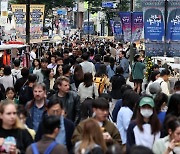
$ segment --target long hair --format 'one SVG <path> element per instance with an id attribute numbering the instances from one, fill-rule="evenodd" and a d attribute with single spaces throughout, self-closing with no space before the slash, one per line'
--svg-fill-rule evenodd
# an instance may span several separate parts
<path id="1" fill-rule="evenodd" d="M 103 135 L 101 129 L 99 125 L 94 119 L 90 118 L 84 121 L 84 123 L 82 137 L 82 139 L 79 147 L 78 154 L 81 154 L 82 149 L 85 149 L 91 147 L 89 148 L 93 148 L 94 143 L 95 144 L 98 144 L 102 149 L 104 152 L 104 154 L 107 148 L 105 142 L 103 138 Z"/>
<path id="2" fill-rule="evenodd" d="M 17 111 L 17 108 L 15 104 L 14 105 L 13 101 L 3 101 L 5 102 L 1 102 L 0 107 L 0 114 L 3 114 L 5 110 L 5 109 L 8 105 L 12 105 L 15 106 L 15 107 Z M 20 121 L 18 117 L 17 115 L 16 120 L 12 127 L 14 129 L 25 129 L 25 128 L 21 122 Z M 2 128 L 3 120 L 3 119 L 0 119 L 0 125 Z"/>
<path id="3" fill-rule="evenodd" d="M 161 127 L 160 121 L 159 120 L 157 116 L 157 114 L 155 108 L 153 108 L 153 113 L 151 117 L 149 118 L 149 122 L 148 122 L 151 126 L 151 130 L 152 132 L 150 133 L 154 134 L 158 133 L 160 131 Z M 140 112 L 140 108 L 139 106 L 137 112 L 136 121 L 137 125 L 140 130 L 140 131 L 144 131 L 143 128 L 144 121 L 144 117 L 143 117 Z"/>
<path id="4" fill-rule="evenodd" d="M 74 79 L 79 81 L 83 81 L 84 77 L 84 72 L 83 74 L 82 66 L 78 64 L 78 65 L 75 66 L 74 71 Z"/>
<path id="5" fill-rule="evenodd" d="M 93 83 L 93 78 L 92 73 L 88 73 L 90 72 L 84 74 L 84 83 L 85 87 L 88 87 L 92 85 Z"/>

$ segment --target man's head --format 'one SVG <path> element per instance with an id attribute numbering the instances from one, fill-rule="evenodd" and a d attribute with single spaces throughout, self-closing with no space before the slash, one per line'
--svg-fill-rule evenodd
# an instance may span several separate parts
<path id="1" fill-rule="evenodd" d="M 84 61 L 87 61 L 89 58 L 89 54 L 86 52 L 84 52 L 81 57 Z"/>
<path id="2" fill-rule="evenodd" d="M 170 75 L 170 71 L 167 69 L 165 69 L 161 71 L 160 73 L 160 77 L 161 77 L 165 80 L 163 81 L 168 81 Z"/>
<path id="3" fill-rule="evenodd" d="M 19 59 L 15 59 L 13 63 L 15 67 L 19 67 L 20 65 L 20 60 Z"/>
<path id="4" fill-rule="evenodd" d="M 62 102 L 58 99 L 51 99 L 48 103 L 46 107 L 47 109 L 47 114 L 50 115 L 61 116 L 63 111 L 63 107 Z"/>
<path id="5" fill-rule="evenodd" d="M 64 76 L 61 76 L 57 78 L 56 83 L 58 87 L 59 91 L 59 92 L 64 93 L 68 93 L 69 92 L 70 84 L 69 78 L 68 78 Z"/>
<path id="6" fill-rule="evenodd" d="M 55 138 L 59 132 L 60 126 L 60 118 L 57 116 L 51 115 L 43 119 L 42 123 L 44 134 L 49 135 L 53 135 Z"/>
<path id="7" fill-rule="evenodd" d="M 69 50 L 68 49 L 64 49 L 63 56 L 64 59 L 68 59 L 69 57 Z"/>
<path id="8" fill-rule="evenodd" d="M 33 87 L 33 93 L 35 101 L 41 101 L 45 99 L 46 97 L 46 85 L 43 83 L 35 83 Z"/>
<path id="9" fill-rule="evenodd" d="M 29 74 L 28 78 L 28 82 L 29 84 L 32 83 L 34 84 L 36 82 L 37 78 L 38 77 L 34 74 Z"/>
<path id="10" fill-rule="evenodd" d="M 126 54 L 125 51 L 120 51 L 119 56 L 120 59 L 124 57 L 125 57 Z"/>
<path id="11" fill-rule="evenodd" d="M 25 68 L 22 68 L 21 73 L 21 75 L 25 78 L 27 78 L 29 75 L 29 69 L 27 67 L 23 67 Z"/>
<path id="12" fill-rule="evenodd" d="M 76 47 L 74 47 L 72 53 L 75 57 L 76 56 L 78 55 L 78 48 Z"/>
<path id="13" fill-rule="evenodd" d="M 56 63 L 56 57 L 57 56 L 53 55 L 51 57 L 51 63 L 54 64 Z"/>
<path id="14" fill-rule="evenodd" d="M 95 115 L 95 119 L 99 121 L 100 122 L 104 122 L 108 116 L 109 114 L 109 104 L 108 100 L 107 100 L 104 98 L 97 98 L 96 100 L 95 98 L 95 102 L 94 100 L 92 105 L 93 111 Z"/>
<path id="15" fill-rule="evenodd" d="M 180 93 L 180 81 L 176 81 L 174 87 L 174 92 L 176 93 Z"/>
<path id="16" fill-rule="evenodd" d="M 42 58 L 41 61 L 41 67 L 42 69 L 46 69 L 48 65 L 48 59 L 46 58 Z"/>

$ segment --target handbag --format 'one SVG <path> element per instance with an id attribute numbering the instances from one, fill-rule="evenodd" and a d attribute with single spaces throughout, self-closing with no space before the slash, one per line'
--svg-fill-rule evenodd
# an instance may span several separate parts
<path id="1" fill-rule="evenodd" d="M 129 78 L 129 81 L 132 82 L 133 82 L 133 78 L 132 73 L 135 67 L 136 63 L 135 63 L 132 70 L 131 71 Z"/>

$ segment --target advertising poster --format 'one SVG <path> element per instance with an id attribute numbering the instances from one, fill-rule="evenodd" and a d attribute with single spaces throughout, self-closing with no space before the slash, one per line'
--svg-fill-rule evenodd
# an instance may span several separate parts
<path id="1" fill-rule="evenodd" d="M 140 40 L 141 36 L 142 36 L 143 28 L 143 12 L 133 12 L 132 17 L 132 42 L 134 42 Z"/>
<path id="2" fill-rule="evenodd" d="M 94 22 L 89 22 L 89 26 L 88 27 L 88 22 L 84 22 L 84 24 L 83 28 L 84 34 L 86 34 L 87 36 L 89 30 L 89 34 L 92 35 L 94 34 Z"/>
<path id="3" fill-rule="evenodd" d="M 129 12 L 121 12 L 119 13 L 121 20 L 122 26 L 122 30 L 124 37 L 124 41 L 126 42 L 130 42 L 131 40 L 131 13 Z"/>
<path id="4" fill-rule="evenodd" d="M 167 26 L 166 36 L 167 43 L 166 41 L 167 48 L 166 55 L 169 57 L 180 57 L 180 45 L 179 47 L 180 39 L 180 5 L 179 0 L 169 0 L 168 3 L 168 9 Z"/>
<path id="5" fill-rule="evenodd" d="M 21 41 L 24 41 L 25 43 L 26 35 L 26 5 L 22 4 L 12 4 L 11 7 L 12 7 L 12 11 L 14 16 L 16 26 L 15 24 L 15 26 L 17 39 Z"/>
<path id="6" fill-rule="evenodd" d="M 39 4 L 37 5 L 30 5 L 30 32 L 31 42 L 40 41 L 42 39 L 43 35 L 43 23 L 44 13 L 45 5 L 41 5 Z"/>
<path id="7" fill-rule="evenodd" d="M 43 33 L 43 27 L 44 9 L 45 5 L 30 5 L 30 41 L 31 43 L 39 41 L 41 41 Z M 26 5 L 24 4 L 13 4 L 12 7 L 12 11 L 15 19 L 16 27 L 15 27 L 17 35 L 17 39 L 21 41 L 25 42 L 26 38 Z"/>
<path id="8" fill-rule="evenodd" d="M 157 0 L 159 1 L 151 0 L 144 0 L 143 3 L 144 22 L 144 36 L 146 41 L 164 41 L 165 29 L 165 20 L 164 18 L 165 4 L 164 0 Z"/>
<path id="9" fill-rule="evenodd" d="M 169 1 L 168 4 L 168 13 L 167 28 L 167 40 L 168 42 L 173 41 L 180 41 L 180 7 L 179 0 L 172 0 L 174 1 Z"/>

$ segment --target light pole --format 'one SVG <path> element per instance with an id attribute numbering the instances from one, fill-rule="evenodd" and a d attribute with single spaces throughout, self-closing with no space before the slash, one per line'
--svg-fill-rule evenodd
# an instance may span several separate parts
<path id="1" fill-rule="evenodd" d="M 30 0 L 26 0 L 26 43 L 29 44 L 30 44 Z"/>
<path id="2" fill-rule="evenodd" d="M 133 48 L 132 35 L 132 23 L 133 9 L 133 0 L 130 1 L 130 5 L 131 19 L 131 36 L 130 49 L 130 65 L 132 68 L 133 57 L 134 59 L 133 55 L 134 56 L 133 52 Z"/>
<path id="3" fill-rule="evenodd" d="M 89 19 L 89 0 L 88 3 L 88 43 L 89 41 L 89 35 L 90 31 L 89 33 L 90 26 Z"/>

